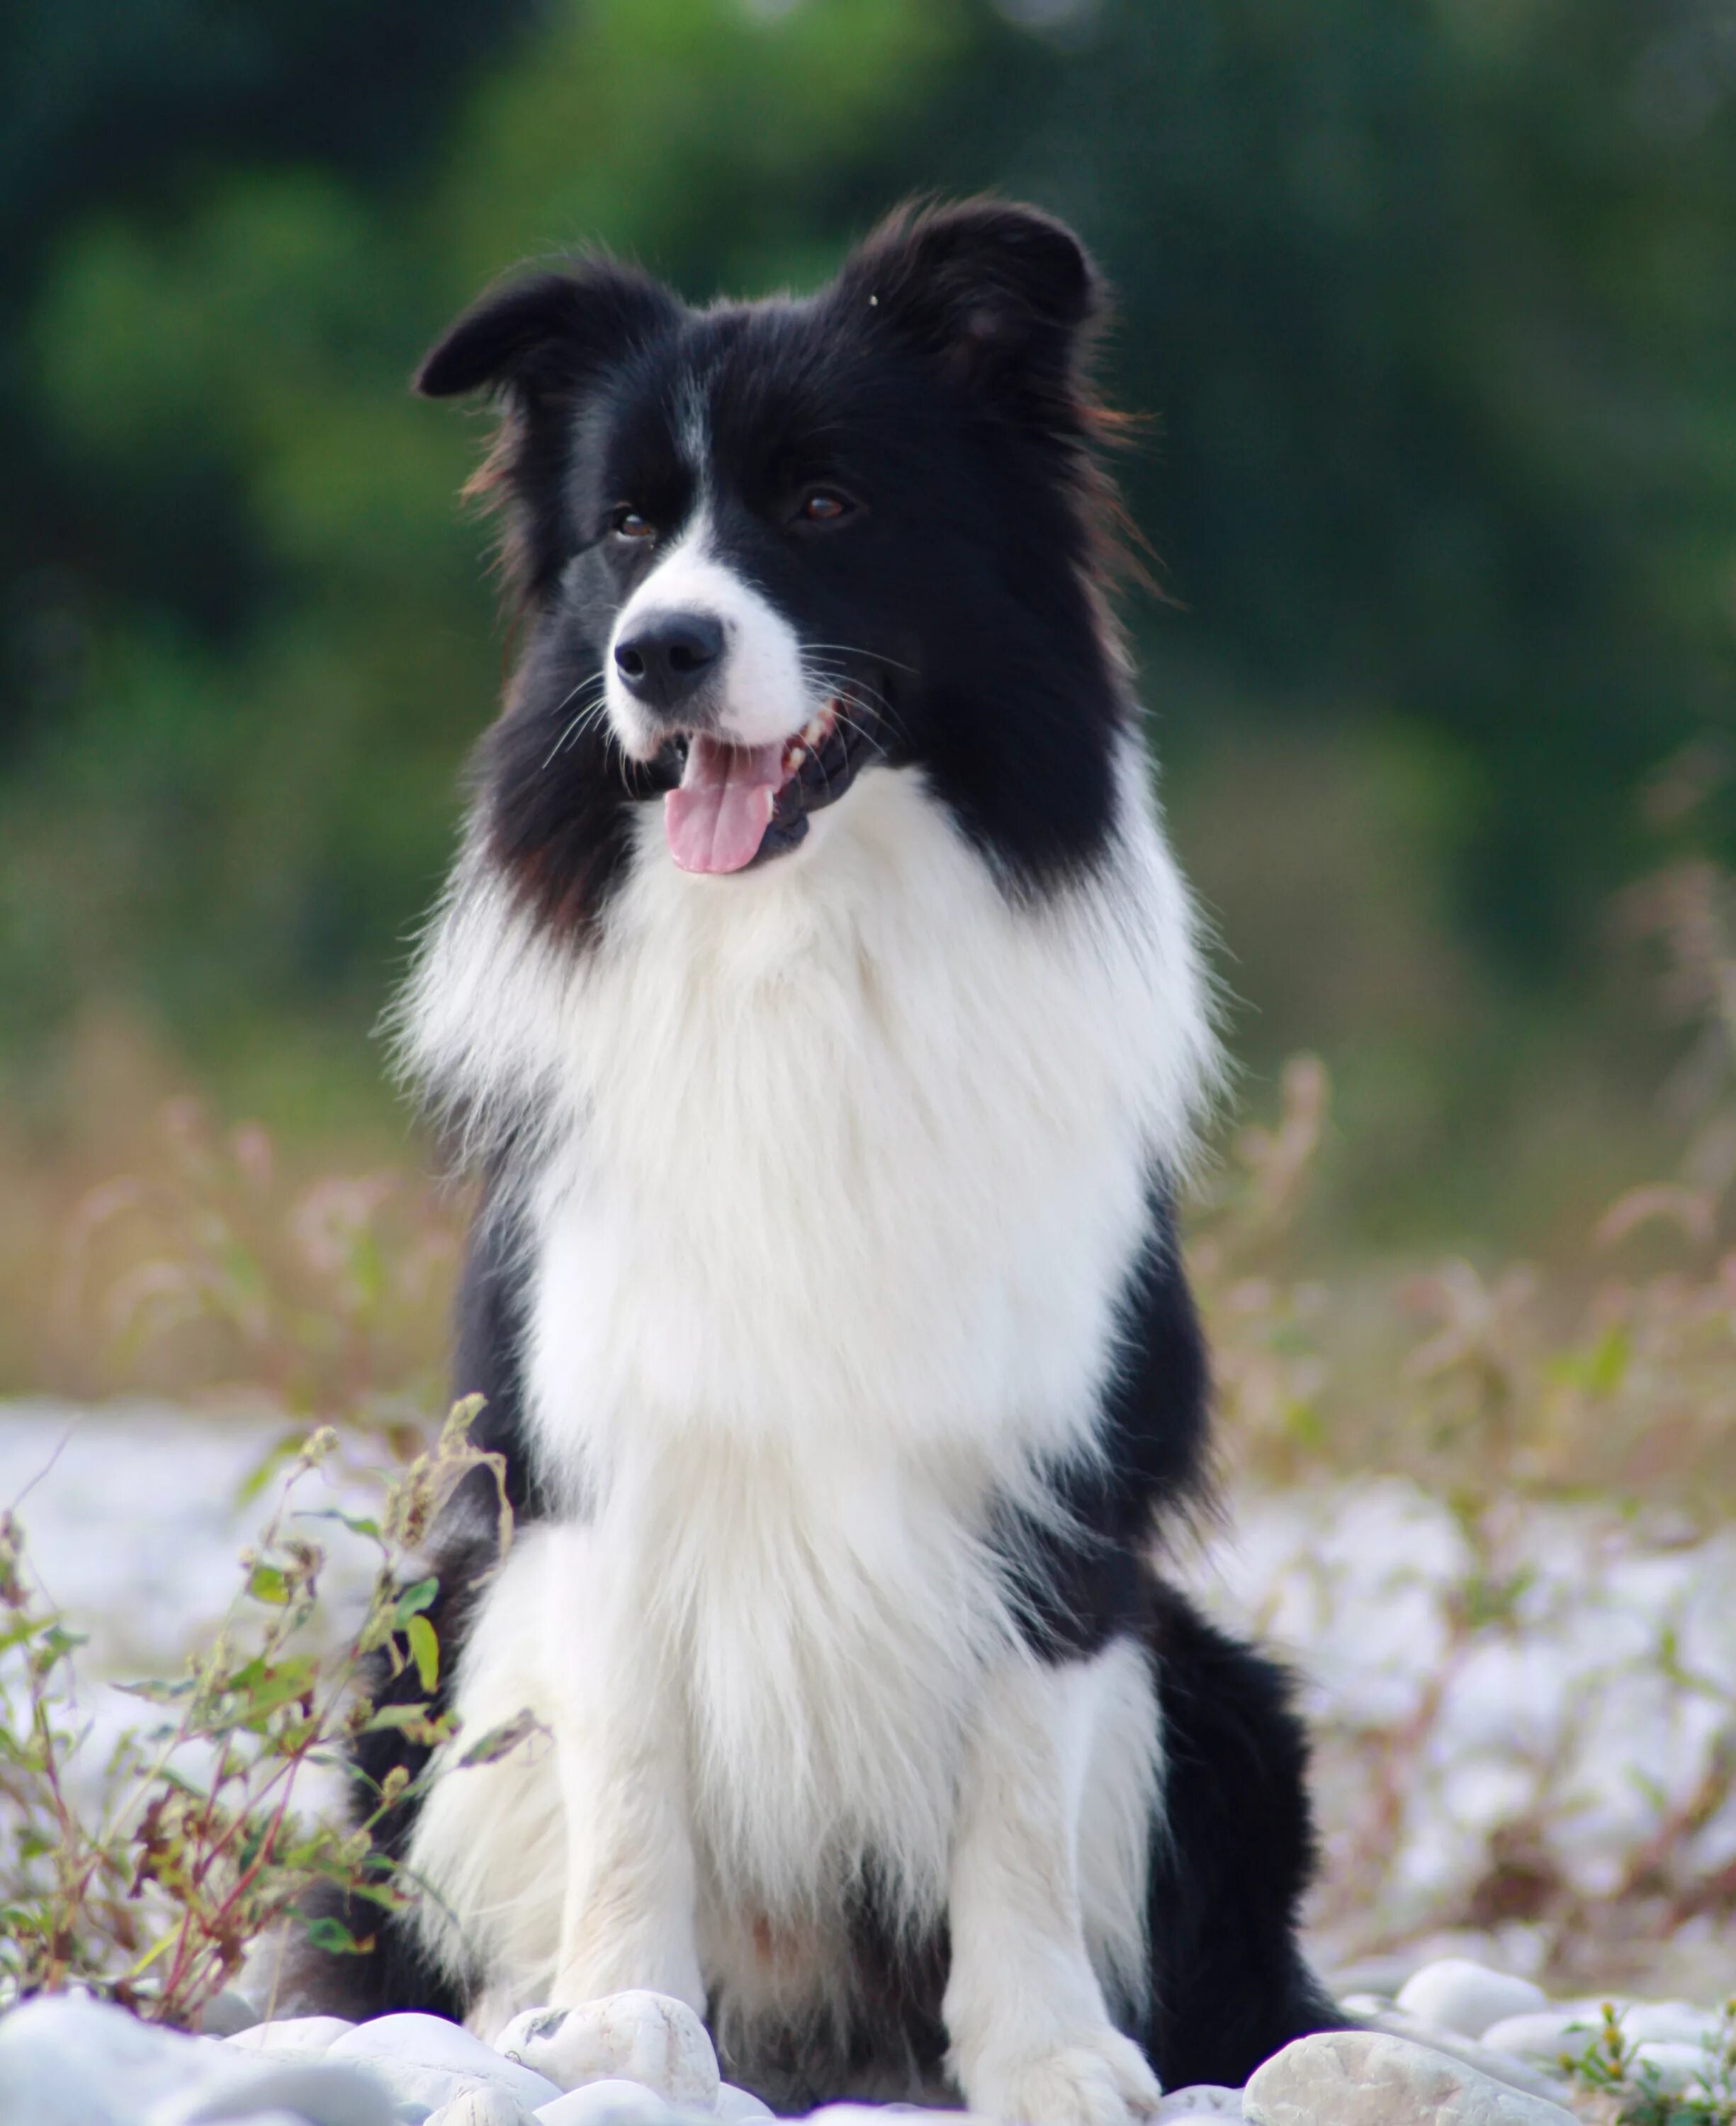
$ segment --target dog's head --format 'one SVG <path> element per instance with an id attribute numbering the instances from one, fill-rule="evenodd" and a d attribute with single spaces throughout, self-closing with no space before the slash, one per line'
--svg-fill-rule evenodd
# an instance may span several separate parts
<path id="1" fill-rule="evenodd" d="M 1084 380 L 1084 357 L 1101 305 L 1096 273 L 1070 232 L 1032 209 L 979 203 L 894 214 L 816 295 L 692 310 L 653 280 L 602 259 L 510 285 L 482 300 L 433 347 L 416 380 L 428 395 L 492 392 L 505 418 L 481 484 L 506 509 L 507 566 L 530 624 L 526 657 L 484 764 L 494 849 L 549 912 L 586 920 L 627 844 L 634 808 L 662 802 L 669 859 L 686 872 L 733 874 L 790 854 L 863 774 L 913 768 L 992 858 L 1027 881 L 1087 859 L 1106 831 L 1113 736 L 1125 702 L 1099 591 L 1111 500 L 1092 454 L 1100 423 Z"/>

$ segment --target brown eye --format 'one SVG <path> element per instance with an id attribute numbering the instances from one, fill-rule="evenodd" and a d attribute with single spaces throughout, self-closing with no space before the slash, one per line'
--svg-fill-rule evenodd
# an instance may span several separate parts
<path id="1" fill-rule="evenodd" d="M 805 494 L 796 513 L 800 522 L 818 525 L 835 523 L 852 513 L 856 506 L 847 498 L 836 491 L 824 489 L 814 489 Z"/>
<path id="2" fill-rule="evenodd" d="M 610 527 L 615 536 L 630 541 L 642 541 L 655 536 L 655 528 L 642 513 L 624 504 L 611 513 Z"/>

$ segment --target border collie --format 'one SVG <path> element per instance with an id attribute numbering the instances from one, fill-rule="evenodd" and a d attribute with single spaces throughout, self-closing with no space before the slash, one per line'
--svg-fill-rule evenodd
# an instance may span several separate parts
<path id="1" fill-rule="evenodd" d="M 384 1835 L 427 1892 L 342 1973 L 351 2008 L 432 2008 L 490 2034 L 515 2010 L 641 1987 L 682 1998 L 709 2020 L 729 2075 L 788 2109 L 848 2095 L 950 2096 L 998 2119 L 1112 2126 L 1153 2109 L 1163 2082 L 1238 2081 L 1284 2042 L 1335 2020 L 1295 1944 L 1311 1854 L 1303 1739 L 1281 1672 L 1202 1618 L 1153 1562 L 1205 1491 L 1206 1367 L 1177 1245 L 1172 1202 L 1216 1066 L 1194 914 L 1162 833 L 1129 668 L 1107 605 L 1117 523 L 1086 365 L 1102 293 L 1075 238 L 1035 210 L 983 202 L 895 213 L 815 295 L 692 309 L 639 272 L 595 257 L 488 295 L 432 349 L 417 380 L 427 394 L 490 394 L 503 420 L 481 484 L 503 508 L 525 650 L 478 763 L 466 839 L 403 1010 L 408 1057 L 484 1186 L 462 1287 L 455 1391 L 487 1397 L 477 1436 L 506 1457 L 517 1533 L 499 1558 L 484 1491 L 461 1493 L 441 1538 L 442 1697 L 471 1737 L 531 1708 L 548 1733 L 491 1765 L 441 1769 Z M 358 1746 L 367 1781 L 424 1756 L 389 1733 Z"/>

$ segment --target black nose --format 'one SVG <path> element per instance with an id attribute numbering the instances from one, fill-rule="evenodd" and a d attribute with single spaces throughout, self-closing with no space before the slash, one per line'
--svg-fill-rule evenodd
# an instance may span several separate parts
<path id="1" fill-rule="evenodd" d="M 634 697 L 653 709 L 670 713 L 684 705 L 720 659 L 724 645 L 724 628 L 718 620 L 701 612 L 677 610 L 647 613 L 636 624 L 631 634 L 617 643 L 613 656 L 620 675 Z"/>

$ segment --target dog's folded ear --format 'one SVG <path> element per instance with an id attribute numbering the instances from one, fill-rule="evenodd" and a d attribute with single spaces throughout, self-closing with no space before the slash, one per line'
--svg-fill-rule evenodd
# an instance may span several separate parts
<path id="1" fill-rule="evenodd" d="M 668 291 L 641 273 L 600 258 L 583 262 L 571 271 L 545 272 L 488 292 L 465 313 L 430 350 L 414 376 L 414 389 L 436 399 L 486 389 L 534 399 L 578 390 L 637 343 L 650 338 L 677 319 L 680 306 Z"/>
<path id="2" fill-rule="evenodd" d="M 955 384 L 1021 418 L 1076 426 L 1082 356 L 1104 306 L 1101 280 L 1078 239 L 1059 221 L 1033 207 L 974 200 L 957 205 L 895 209 L 846 261 L 835 286 L 840 300 L 914 340 Z"/>
<path id="3" fill-rule="evenodd" d="M 503 414 L 493 449 L 466 491 L 500 510 L 503 575 L 510 596 L 532 602 L 551 595 L 578 541 L 566 493 L 577 408 L 612 366 L 677 324 L 684 313 L 677 299 L 654 280 L 606 259 L 595 258 L 507 285 L 486 294 L 455 323 L 427 354 L 413 379 L 415 390 L 435 399 L 485 390 L 500 402 Z"/>

